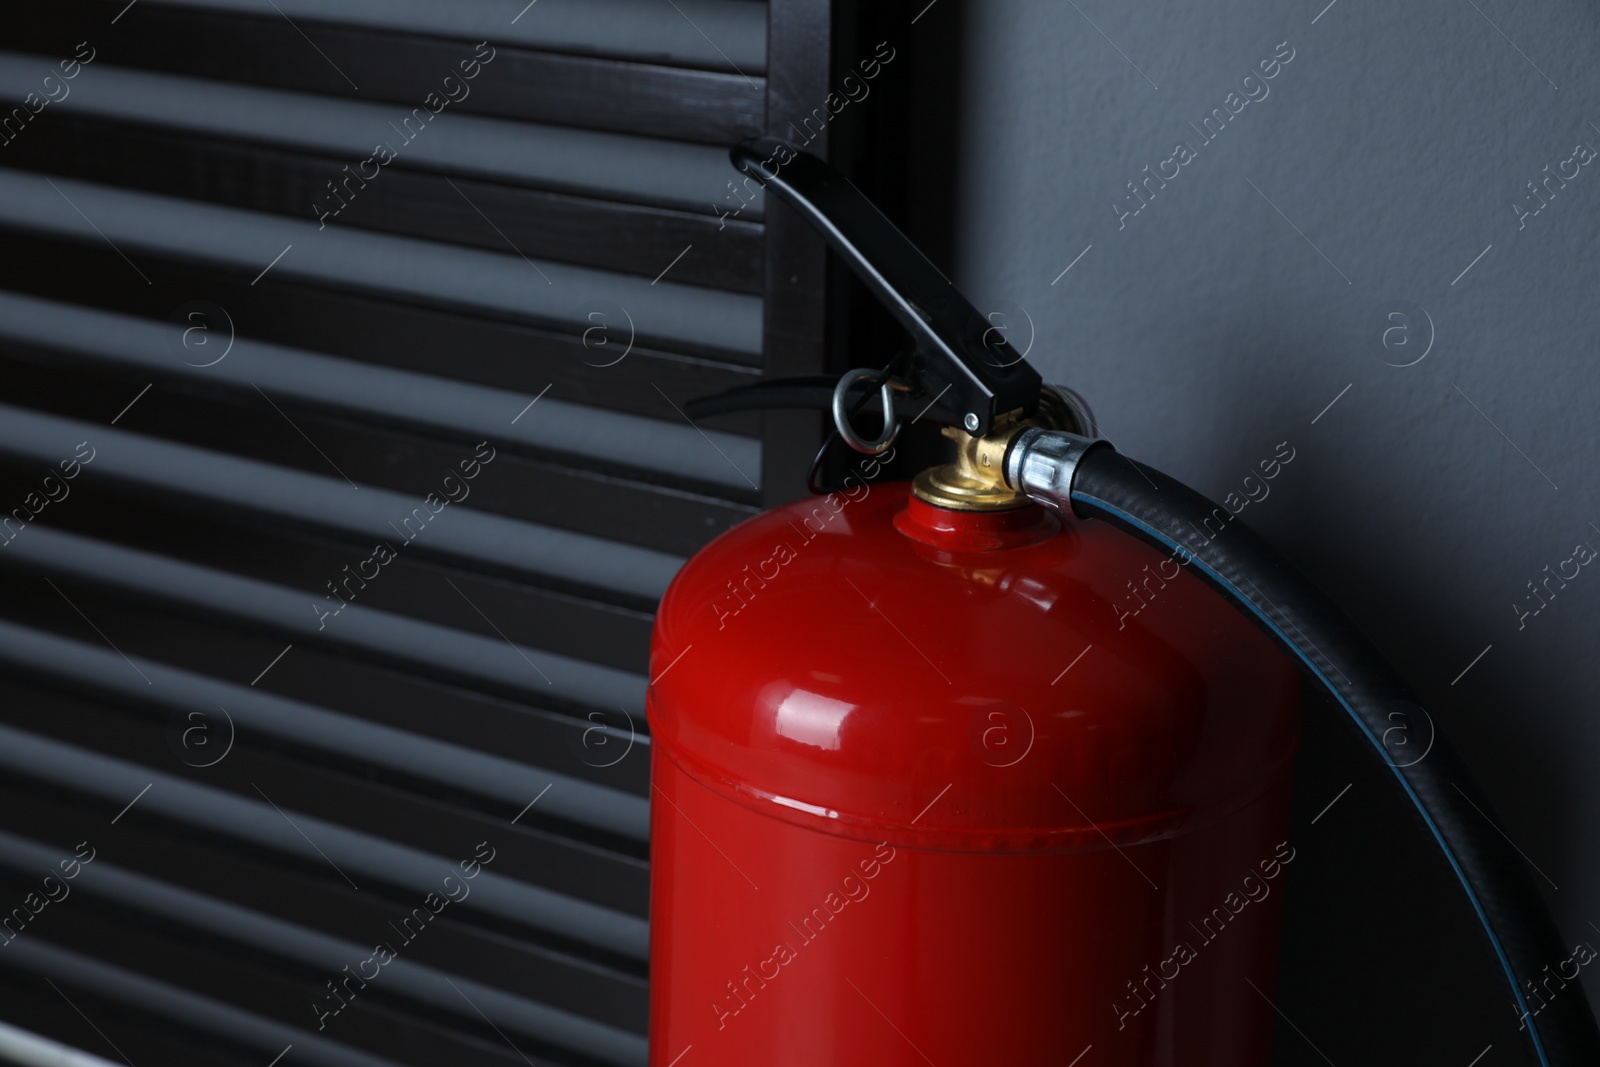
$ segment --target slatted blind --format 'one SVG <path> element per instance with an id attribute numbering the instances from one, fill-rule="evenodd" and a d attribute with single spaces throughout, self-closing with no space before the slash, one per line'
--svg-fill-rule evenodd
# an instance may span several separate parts
<path id="1" fill-rule="evenodd" d="M 766 375 L 822 371 L 823 253 L 811 234 L 732 181 L 726 145 L 807 112 L 827 93 L 832 12 L 824 0 L 51 0 L 0 40 L 0 403 L 0 1059 L 53 1063 L 27 1033 L 131 1064 L 645 1064 L 649 735 L 643 712 L 650 616 L 671 575 L 700 544 L 797 487 L 816 437 L 810 417 L 690 424 L 683 401 Z"/>

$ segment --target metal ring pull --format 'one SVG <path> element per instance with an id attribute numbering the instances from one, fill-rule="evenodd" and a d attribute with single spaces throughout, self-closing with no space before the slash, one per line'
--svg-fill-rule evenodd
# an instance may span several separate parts
<path id="1" fill-rule="evenodd" d="M 846 397 L 851 387 L 858 381 L 879 376 L 882 372 L 867 368 L 856 368 L 845 373 L 835 388 L 832 399 L 832 411 L 835 427 L 840 436 L 852 449 L 865 454 L 880 454 L 890 446 L 896 437 L 900 428 L 894 412 L 892 391 L 888 381 L 884 380 L 879 387 L 883 411 L 883 430 L 879 437 L 872 441 L 863 441 L 855 432 L 849 421 L 849 414 L 846 409 Z"/>

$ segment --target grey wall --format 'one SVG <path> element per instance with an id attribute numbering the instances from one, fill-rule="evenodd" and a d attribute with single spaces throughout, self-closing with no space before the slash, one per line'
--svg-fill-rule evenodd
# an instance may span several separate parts
<path id="1" fill-rule="evenodd" d="M 1588 164 L 1520 227 L 1514 203 L 1537 207 L 1527 183 L 1565 165 L 1578 143 L 1600 146 L 1600 7 L 1571 0 L 1410 0 L 1400 5 L 1357 0 L 1166 0 L 1159 2 L 987 0 L 966 4 L 958 282 L 985 309 L 1001 310 L 1046 376 L 1082 390 L 1117 446 L 1220 499 L 1286 440 L 1297 455 L 1241 517 L 1297 559 L 1391 654 L 1462 750 L 1499 808 L 1503 830 L 1528 857 L 1568 940 L 1600 946 L 1600 647 L 1600 566 L 1586 567 L 1538 613 L 1520 621 L 1513 604 L 1533 601 L 1526 585 L 1588 543 L 1600 549 L 1600 483 L 1593 429 L 1600 394 L 1596 235 L 1600 214 L 1600 158 Z M 1305 959 L 1344 960 L 1347 980 L 1380 948 L 1379 968 L 1406 973 L 1395 989 L 1440 989 L 1431 1016 L 1402 1023 L 1369 997 L 1365 1022 L 1462 1066 L 1492 1040 L 1482 1066 L 1519 1062 L 1508 996 L 1453 977 L 1440 952 L 1479 968 L 1484 960 L 1425 849 L 1350 745 L 1312 735 L 1296 832 L 1308 863 L 1365 890 L 1361 907 L 1320 898 L 1305 876 L 1291 886 L 1291 943 L 1302 952 L 1285 960 L 1285 1010 L 1337 1064 L 1359 1038 L 1325 1006 L 1343 994 Z M 1295 55 L 1209 145 L 1192 129 L 1285 40 Z M 1386 910 L 1445 917 L 1435 948 L 1406 951 L 1404 921 L 1380 947 L 1361 940 Z M 1127 182 L 1155 171 L 1182 140 L 1198 151 L 1138 214 L 1118 221 Z M 1348 781 L 1354 788 L 1313 827 L 1308 819 Z M 1471 996 L 1495 1014 L 1480 1041 Z"/>

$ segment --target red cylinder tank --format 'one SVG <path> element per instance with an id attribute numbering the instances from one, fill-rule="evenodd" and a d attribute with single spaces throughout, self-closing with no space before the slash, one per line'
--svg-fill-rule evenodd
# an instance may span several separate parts
<path id="1" fill-rule="evenodd" d="M 905 484 L 857 485 L 855 490 L 766 512 L 721 536 L 684 566 L 656 618 L 648 709 L 653 733 L 650 1063 L 655 1067 L 960 1067 L 971 1064 L 1262 1067 L 1267 1064 L 1283 871 L 1294 855 L 1287 839 L 1289 770 L 1298 739 L 1297 672 L 1270 642 L 1181 564 L 1116 530 L 1027 507 L 998 512 L 948 511 L 911 496 Z"/>

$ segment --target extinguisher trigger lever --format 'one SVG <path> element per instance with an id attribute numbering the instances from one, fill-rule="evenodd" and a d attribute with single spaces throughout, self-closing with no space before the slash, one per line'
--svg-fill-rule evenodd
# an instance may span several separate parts
<path id="1" fill-rule="evenodd" d="M 900 414 L 912 409 L 916 419 L 959 428 L 977 437 L 990 434 L 1001 417 L 1019 410 L 1025 417 L 1034 414 L 1043 384 L 1038 374 L 1005 338 L 888 218 L 846 178 L 814 156 L 781 139 L 765 137 L 741 141 L 729 152 L 734 166 L 777 196 L 808 221 L 912 337 L 912 353 L 895 368 Z M 841 437 L 852 437 L 840 424 Z"/>

